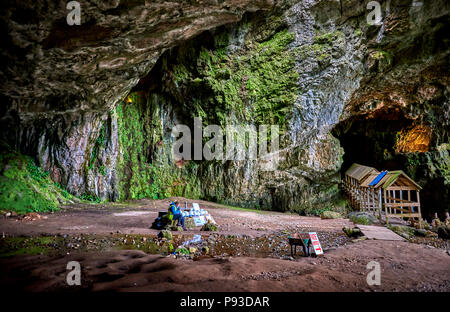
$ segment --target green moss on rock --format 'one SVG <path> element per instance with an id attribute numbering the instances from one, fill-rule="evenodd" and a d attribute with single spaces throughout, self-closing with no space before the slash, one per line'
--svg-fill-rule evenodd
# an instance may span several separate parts
<path id="1" fill-rule="evenodd" d="M 390 69 L 393 65 L 394 59 L 392 54 L 388 52 L 380 50 L 376 50 L 378 51 L 373 51 L 369 56 L 369 67 L 375 69 L 379 72 L 385 72 Z"/>
<path id="2" fill-rule="evenodd" d="M 117 115 L 120 152 L 117 165 L 119 199 L 134 199 L 149 198 L 156 199 L 174 196 L 183 196 L 193 198 L 199 198 L 199 188 L 195 182 L 195 176 L 196 164 L 190 164 L 181 169 L 170 163 L 154 164 L 150 160 L 151 152 L 162 138 L 162 131 L 158 124 L 157 113 L 148 103 L 149 95 L 145 92 L 132 92 L 127 99 L 118 105 L 113 113 Z"/>
<path id="3" fill-rule="evenodd" d="M 173 235 L 172 235 L 171 231 L 167 230 L 166 230 L 159 232 L 158 237 L 159 238 L 163 238 L 167 240 L 171 240 L 173 239 Z"/>
<path id="4" fill-rule="evenodd" d="M 312 57 L 321 62 L 327 59 L 330 59 L 333 47 L 336 43 L 338 41 L 344 40 L 345 37 L 343 33 L 339 31 L 330 32 L 319 34 L 314 37 L 314 41 L 312 44 L 308 44 L 303 46 L 298 50 L 302 58 Z"/>
<path id="5" fill-rule="evenodd" d="M 396 225 L 392 226 L 393 225 L 388 225 L 387 228 L 388 228 L 397 234 L 407 239 L 411 238 L 410 237 L 415 235 L 415 229 L 411 227 L 405 226 Z"/>
<path id="6" fill-rule="evenodd" d="M 260 43 L 254 42 L 251 48 L 228 54 L 224 48 L 213 50 L 202 49 L 197 60 L 198 70 L 204 82 L 213 92 L 216 104 L 214 108 L 218 112 L 219 122 L 223 125 L 227 124 L 229 115 L 232 110 L 240 121 L 255 121 L 259 124 L 278 124 L 282 130 L 286 123 L 286 114 L 294 102 L 297 95 L 297 86 L 298 74 L 294 69 L 294 61 L 293 52 L 288 49 L 288 45 L 293 41 L 294 35 L 286 30 L 282 30 L 269 39 Z"/>
<path id="7" fill-rule="evenodd" d="M 0 154 L 0 203 L 1 209 L 14 211 L 18 213 L 39 212 L 54 211 L 58 209 L 60 203 L 66 202 L 71 196 L 58 185 L 50 179 L 49 174 L 36 165 L 30 157 L 24 156 L 10 149 L 6 146 L 2 146 L 3 153 Z"/>
<path id="8" fill-rule="evenodd" d="M 440 174 L 440 175 L 444 177 L 444 182 L 446 185 L 450 185 L 450 145 L 448 142 L 437 147 L 437 150 L 439 154 L 440 155 L 436 157 L 437 159 L 435 166 L 438 172 L 439 170 Z"/>
<path id="9" fill-rule="evenodd" d="M 202 226 L 201 231 L 218 231 L 218 226 L 215 224 L 211 223 L 207 223 Z"/>
<path id="10" fill-rule="evenodd" d="M 369 225 L 373 224 L 377 222 L 377 219 L 372 214 L 365 212 L 353 212 L 349 214 L 349 220 L 356 224 Z"/>
<path id="11" fill-rule="evenodd" d="M 321 215 L 321 219 L 338 219 L 343 217 L 338 213 L 333 211 L 324 211 Z"/>

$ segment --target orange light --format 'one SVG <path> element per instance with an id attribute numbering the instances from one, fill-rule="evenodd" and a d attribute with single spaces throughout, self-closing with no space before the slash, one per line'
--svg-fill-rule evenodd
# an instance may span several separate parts
<path id="1" fill-rule="evenodd" d="M 428 126 L 422 125 L 418 125 L 408 129 L 403 129 L 399 134 L 395 147 L 395 151 L 398 153 L 424 152 L 429 151 L 429 147 L 431 139 L 432 134 L 432 130 Z"/>

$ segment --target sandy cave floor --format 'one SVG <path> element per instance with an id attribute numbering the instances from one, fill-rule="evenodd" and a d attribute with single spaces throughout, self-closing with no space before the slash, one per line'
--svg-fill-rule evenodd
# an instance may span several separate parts
<path id="1" fill-rule="evenodd" d="M 215 237 L 226 237 L 233 234 L 237 248 L 231 253 L 216 247 L 214 254 L 187 259 L 147 253 L 141 250 L 74 250 L 60 255 L 17 255 L 0 258 L 0 287 L 7 290 L 22 289 L 30 291 L 60 290 L 65 291 L 86 290 L 147 291 L 450 291 L 450 257 L 448 253 L 448 242 L 441 242 L 440 248 L 408 242 L 370 240 L 351 242 L 342 232 L 342 226 L 354 226 L 348 219 L 322 220 L 316 217 L 304 217 L 293 214 L 272 212 L 258 212 L 237 210 L 210 202 L 187 199 L 188 203 L 197 202 L 211 213 L 220 228 Z M 30 221 L 7 218 L 0 219 L 0 232 L 7 237 L 25 236 L 30 237 L 57 235 L 76 237 L 80 235 L 101 235 L 104 239 L 117 233 L 134 235 L 155 236 L 159 231 L 148 228 L 161 210 L 165 211 L 172 198 L 164 200 L 142 200 L 125 203 L 79 204 L 67 206 L 55 213 L 43 214 L 46 218 Z M 325 256 L 308 258 L 297 255 L 294 260 L 290 259 L 285 233 L 317 231 L 325 251 Z M 73 287 L 66 284 L 67 264 L 71 260 L 79 261 L 82 268 L 82 285 Z M 379 261 L 381 269 L 381 286 L 369 286 L 365 280 L 369 271 L 366 266 L 371 261 Z M 266 248 L 261 252 L 247 252 L 245 245 L 259 240 L 263 243 L 274 244 L 272 248 Z M 175 233 L 180 241 L 195 234 L 201 234 L 205 240 L 210 233 L 202 232 L 198 229 Z M 238 244 L 245 238 L 244 246 Z M 183 205 L 186 199 L 179 198 Z"/>

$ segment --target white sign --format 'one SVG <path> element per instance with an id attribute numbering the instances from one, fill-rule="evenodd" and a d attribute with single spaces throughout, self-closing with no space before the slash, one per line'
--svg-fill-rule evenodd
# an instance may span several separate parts
<path id="1" fill-rule="evenodd" d="M 202 216 L 197 216 L 193 217 L 193 219 L 196 227 L 197 226 L 203 226 L 201 225 L 205 224 L 205 218 Z"/>
<path id="2" fill-rule="evenodd" d="M 316 232 L 310 232 L 309 234 L 311 242 L 311 245 L 312 243 L 316 255 L 322 255 L 323 253 L 323 249 L 322 251 L 321 245 Z"/>

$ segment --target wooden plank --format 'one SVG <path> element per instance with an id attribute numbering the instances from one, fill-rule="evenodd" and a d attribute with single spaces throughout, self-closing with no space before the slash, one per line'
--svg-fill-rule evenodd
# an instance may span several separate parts
<path id="1" fill-rule="evenodd" d="M 405 241 L 405 239 L 387 228 L 386 227 L 378 226 L 357 225 L 357 226 L 365 236 L 369 239 L 383 240 L 396 241 Z"/>
<path id="2" fill-rule="evenodd" d="M 409 203 L 414 203 L 418 204 L 418 202 L 412 202 L 409 200 L 404 200 L 396 198 L 393 198 L 388 196 L 388 200 L 389 199 L 402 203 L 400 202 Z"/>
<path id="3" fill-rule="evenodd" d="M 415 190 L 417 189 L 409 186 L 392 186 L 388 188 L 390 189 L 388 190 Z"/>
<path id="4" fill-rule="evenodd" d="M 421 218 L 421 214 L 417 213 L 405 213 L 403 214 L 386 214 L 387 217 L 392 217 L 403 218 L 405 217 L 410 218 L 414 217 Z"/>
<path id="5" fill-rule="evenodd" d="M 396 210 L 405 212 L 410 213 L 412 212 L 411 209 L 405 209 L 397 207 L 396 209 L 395 207 Z M 390 213 L 390 214 L 397 215 L 397 214 L 395 211 L 394 213 Z"/>
<path id="6" fill-rule="evenodd" d="M 387 205 L 387 206 L 394 207 L 409 207 L 413 206 L 416 207 L 420 205 L 417 203 L 390 203 L 388 204 Z"/>

